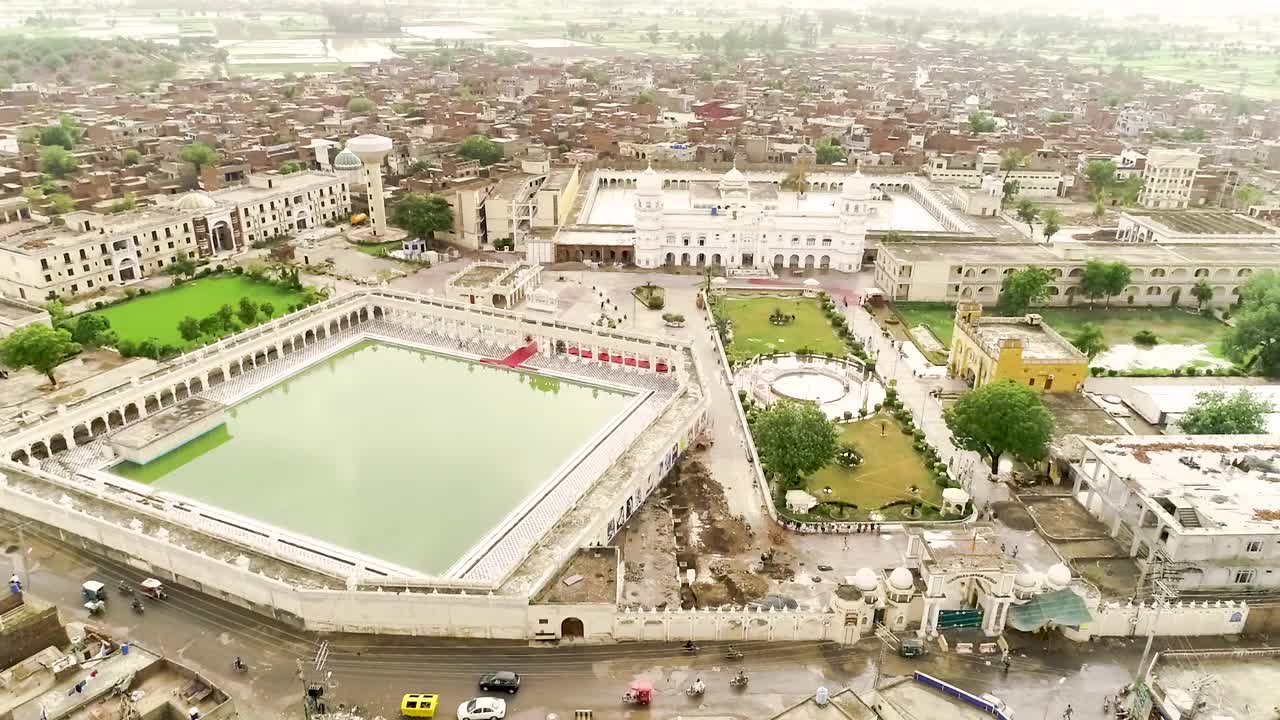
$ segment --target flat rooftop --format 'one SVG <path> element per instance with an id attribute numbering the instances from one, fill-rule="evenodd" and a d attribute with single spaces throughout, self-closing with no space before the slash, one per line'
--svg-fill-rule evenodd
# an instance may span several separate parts
<path id="1" fill-rule="evenodd" d="M 980 317 L 975 327 L 980 343 L 993 353 L 997 353 L 1001 343 L 1010 340 L 1016 340 L 1022 343 L 1022 355 L 1024 359 L 1045 360 L 1057 359 L 1068 361 L 1083 359 L 1083 356 L 1070 345 L 1054 333 L 1050 333 L 1044 324 L 1032 324 L 1024 318 Z"/>
<path id="2" fill-rule="evenodd" d="M 332 175 L 315 171 L 304 171 L 285 175 L 274 176 L 274 188 L 257 187 L 250 185 L 245 185 L 212 192 L 208 194 L 215 201 L 221 203 L 240 203 L 256 201 L 264 196 L 304 191 L 314 187 L 324 186 L 335 181 L 336 177 Z"/>
<path id="3" fill-rule="evenodd" d="M 1150 243 L 1088 242 L 1057 243 L 1052 247 L 1028 243 L 944 241 L 912 241 L 880 244 L 880 252 L 900 262 L 947 262 L 959 265 L 1082 265 L 1087 258 L 1101 258 L 1123 261 L 1134 266 L 1142 266 L 1203 263 L 1244 266 L 1280 267 L 1280 236 L 1275 244 L 1185 244 L 1165 245 Z"/>
<path id="4" fill-rule="evenodd" d="M 1156 676 L 1155 684 L 1164 691 L 1166 700 L 1186 708 L 1197 694 L 1205 704 L 1196 717 L 1218 720 L 1244 720 L 1264 717 L 1277 701 L 1276 678 L 1280 677 L 1280 656 L 1224 657 L 1200 653 L 1190 655 L 1160 656 L 1154 669 Z M 1197 686 L 1201 686 L 1204 691 L 1197 693 Z"/>
<path id="5" fill-rule="evenodd" d="M 1277 229 L 1240 214 L 1227 212 L 1211 211 L 1155 211 L 1130 213 L 1136 218 L 1140 218 L 1162 226 L 1175 233 L 1184 234 L 1215 235 L 1268 234 L 1280 234 Z"/>
<path id="6" fill-rule="evenodd" d="M 1218 436 L 1183 436 L 1161 435 L 1133 437 L 1083 437 L 1085 445 L 1093 450 L 1114 473 L 1129 479 L 1140 492 L 1153 499 L 1164 498 L 1178 506 L 1194 508 L 1202 528 L 1212 531 L 1239 533 L 1280 533 L 1280 438 L 1274 435 Z"/>
<path id="7" fill-rule="evenodd" d="M 199 397 L 191 397 L 136 422 L 119 431 L 111 436 L 111 442 L 121 446 L 138 449 L 148 446 L 157 440 L 225 409 L 221 403 Z"/>
<path id="8" fill-rule="evenodd" d="M 112 236 L 130 233 L 143 228 L 172 223 L 187 217 L 186 213 L 164 207 L 155 206 L 116 214 L 100 216 L 93 230 L 81 231 L 59 224 L 37 224 L 25 230 L 0 237 L 0 247 L 23 251 L 36 251 L 58 247 L 73 247 L 89 241 L 104 241 Z"/>

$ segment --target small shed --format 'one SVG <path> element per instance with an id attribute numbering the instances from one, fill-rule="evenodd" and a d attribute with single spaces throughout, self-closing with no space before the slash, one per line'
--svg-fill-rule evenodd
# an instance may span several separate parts
<path id="1" fill-rule="evenodd" d="M 785 495 L 785 504 L 788 511 L 799 513 L 808 513 L 818 504 L 818 500 L 814 496 L 803 490 L 790 490 Z"/>
<path id="2" fill-rule="evenodd" d="M 942 493 L 943 503 L 943 514 L 949 516 L 960 516 L 964 514 L 965 507 L 968 505 L 970 498 L 969 494 L 964 490 L 957 488 L 945 488 Z"/>

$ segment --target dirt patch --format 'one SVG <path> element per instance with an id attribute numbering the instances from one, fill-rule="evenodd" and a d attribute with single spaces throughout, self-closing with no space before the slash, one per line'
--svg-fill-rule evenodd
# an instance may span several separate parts
<path id="1" fill-rule="evenodd" d="M 1035 529 L 1035 522 L 1024 506 L 1014 501 L 1001 501 L 992 503 L 990 507 L 998 521 L 1011 529 L 1019 531 L 1030 531 Z"/>
<path id="2" fill-rule="evenodd" d="M 552 582 L 547 585 L 536 599 L 537 603 L 563 603 L 614 602 L 616 594 L 617 551 L 615 547 L 582 549 L 578 551 Z"/>
<path id="3" fill-rule="evenodd" d="M 741 518 L 730 513 L 721 485 L 712 478 L 705 465 L 697 458 L 692 458 L 677 466 L 664 480 L 657 491 L 661 502 L 669 507 L 680 509 L 677 516 L 680 525 L 678 536 L 682 544 L 681 550 L 699 554 L 732 555 L 744 552 L 751 548 L 753 538 L 751 529 Z"/>
<path id="4" fill-rule="evenodd" d="M 624 602 L 650 606 L 680 605 L 683 609 L 747 604 L 765 599 L 769 589 L 769 578 L 789 578 L 794 574 L 787 566 L 795 560 L 785 548 L 785 537 L 778 537 L 779 550 L 762 555 L 760 564 L 755 562 L 753 532 L 743 519 L 730 513 L 721 485 L 713 479 L 699 457 L 690 457 L 673 469 L 623 531 L 618 542 L 624 547 Z M 681 586 L 689 569 L 696 572 L 693 586 Z"/>
<path id="5" fill-rule="evenodd" d="M 1019 496 L 1027 505 L 1027 510 L 1050 539 L 1068 540 L 1100 539 L 1109 537 L 1108 529 L 1092 516 L 1073 497 Z"/>
<path id="6" fill-rule="evenodd" d="M 1141 572 L 1134 559 L 1126 557 L 1108 558 L 1083 559 L 1071 561 L 1072 568 L 1080 575 L 1097 586 L 1105 598 L 1125 598 L 1139 595 L 1138 580 Z"/>

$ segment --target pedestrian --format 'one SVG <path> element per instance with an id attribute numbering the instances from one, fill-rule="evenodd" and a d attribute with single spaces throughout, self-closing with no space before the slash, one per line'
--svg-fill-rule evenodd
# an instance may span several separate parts
<path id="1" fill-rule="evenodd" d="M 1015 546 L 1012 551 L 1012 559 L 1016 559 L 1018 552 L 1018 546 Z"/>
<path id="2" fill-rule="evenodd" d="M 1004 543 L 1000 543 L 1002 544 L 1000 545 L 1002 554 L 1006 553 L 1006 547 Z"/>
<path id="3" fill-rule="evenodd" d="M 1072 705 L 1068 704 L 1063 712 L 1063 716 L 1064 720 L 1070 720 L 1073 716 L 1073 710 Z"/>
<path id="4" fill-rule="evenodd" d="M 22 592 L 21 580 L 16 573 L 10 577 L 9 582 L 11 593 L 17 594 Z"/>

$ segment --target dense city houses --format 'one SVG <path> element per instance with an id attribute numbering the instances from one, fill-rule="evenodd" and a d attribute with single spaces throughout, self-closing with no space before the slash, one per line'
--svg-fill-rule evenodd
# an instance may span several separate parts
<path id="1" fill-rule="evenodd" d="M 0 86 L 0 337 L 7 336 L 0 376 L 0 519 L 41 539 L 119 560 L 121 594 L 140 571 L 186 598 L 214 591 L 243 617 L 293 633 L 273 668 L 303 683 L 308 717 L 321 717 L 328 646 L 294 642 L 303 632 L 463 637 L 482 642 L 681 642 L 691 663 L 703 641 L 737 668 L 736 643 L 885 644 L 907 660 L 932 651 L 978 656 L 960 680 L 1033 658 L 1047 677 L 1046 635 L 1113 650 L 1144 636 L 1244 636 L 1280 628 L 1280 389 L 1275 335 L 1280 254 L 1280 102 L 991 42 L 980 45 L 867 12 L 784 12 L 775 36 L 760 25 L 748 49 L 654 25 L 640 32 L 664 54 L 610 46 L 611 20 L 566 23 L 570 41 L 493 39 L 450 20 L 376 61 L 315 72 L 233 72 L 227 46 L 204 41 L 148 50 L 147 62 L 187 62 L 145 84 L 56 66 Z M 1154 661 L 1171 672 L 1158 678 L 1106 670 L 1104 717 L 1121 705 L 1161 716 L 1205 683 L 1178 670 L 1177 652 Z M 101 632 L 67 638 L 77 654 L 88 637 L 124 679 L 139 665 L 184 680 L 190 672 Z M 50 699 L 70 718 L 69 675 L 37 672 L 42 692 L 4 701 L 35 719 Z M 905 673 L 989 715 L 1010 718 L 1003 700 Z M 440 698 L 419 687 L 399 701 L 404 716 L 432 716 Z M 221 711 L 223 695 L 203 680 L 189 717 Z M 459 720 L 501 720 L 507 706 L 470 701 Z M 808 718 L 808 701 L 733 716 Z M 86 582 L 76 605 L 95 617 L 108 593 Z M 497 666 L 480 683 L 515 693 L 521 677 Z M 48 612 L 20 599 L 26 566 L 13 575 L 7 608 Z M 374 21 L 326 5 L 326 29 Z M 1035 700 L 1070 719 L 1059 689 Z M 663 22 L 706 22 L 706 12 L 674 10 Z M 876 684 L 862 716 L 884 717 Z M 654 692 L 642 678 L 627 692 L 628 703 Z M 366 650 L 414 653 L 411 640 Z M 488 481 L 525 474 L 515 491 Z"/>

